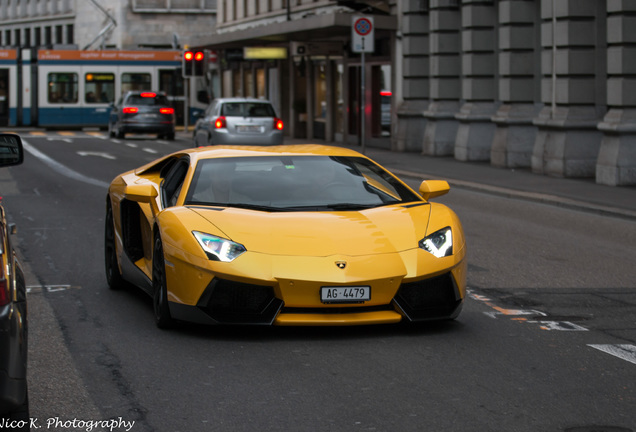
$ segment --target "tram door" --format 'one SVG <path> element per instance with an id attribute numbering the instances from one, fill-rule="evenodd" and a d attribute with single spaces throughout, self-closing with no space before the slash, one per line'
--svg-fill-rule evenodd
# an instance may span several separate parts
<path id="1" fill-rule="evenodd" d="M 183 87 L 184 80 L 181 73 L 181 68 L 177 68 L 175 69 L 163 69 L 159 70 L 159 90 L 165 92 L 175 111 L 176 118 L 176 122 L 179 126 L 184 124 L 184 85 Z"/>
<path id="2" fill-rule="evenodd" d="M 9 69 L 0 69 L 0 126 L 8 126 L 9 122 L 9 96 L 8 92 L 9 86 Z"/>

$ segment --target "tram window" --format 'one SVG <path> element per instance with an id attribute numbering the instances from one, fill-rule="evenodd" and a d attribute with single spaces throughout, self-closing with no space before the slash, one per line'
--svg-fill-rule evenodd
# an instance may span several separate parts
<path id="1" fill-rule="evenodd" d="M 48 73 L 48 103 L 78 103 L 78 75 L 74 73 Z"/>
<path id="2" fill-rule="evenodd" d="M 85 73 L 85 103 L 108 103 L 114 101 L 115 97 L 115 75 L 112 73 Z"/>
<path id="3" fill-rule="evenodd" d="M 121 77 L 122 83 L 122 93 L 126 93 L 128 91 L 136 91 L 151 90 L 151 75 L 143 73 L 123 73 Z"/>

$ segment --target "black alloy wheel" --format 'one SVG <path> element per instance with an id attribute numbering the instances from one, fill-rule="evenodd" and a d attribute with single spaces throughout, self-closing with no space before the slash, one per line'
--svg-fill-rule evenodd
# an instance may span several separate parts
<path id="1" fill-rule="evenodd" d="M 153 255 L 152 274 L 153 298 L 153 304 L 156 326 L 162 329 L 167 329 L 173 327 L 174 322 L 170 314 L 167 297 L 167 292 L 165 268 L 165 260 L 162 243 L 159 232 L 155 236 Z"/>
<path id="2" fill-rule="evenodd" d="M 105 223 L 105 241 L 104 239 L 105 248 L 104 252 L 105 258 L 105 270 L 107 282 L 110 288 L 110 289 L 117 290 L 122 288 L 125 286 L 125 282 L 120 272 L 117 259 L 115 241 L 115 234 L 114 221 L 112 207 L 110 200 L 108 200 L 107 203 Z"/>

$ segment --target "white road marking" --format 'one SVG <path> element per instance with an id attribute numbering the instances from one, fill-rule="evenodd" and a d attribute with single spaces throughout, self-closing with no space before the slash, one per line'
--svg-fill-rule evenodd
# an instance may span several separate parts
<path id="1" fill-rule="evenodd" d="M 45 163 L 55 171 L 70 178 L 103 188 L 109 188 L 109 183 L 88 177 L 73 170 L 52 159 L 38 150 L 23 139 L 23 148 L 33 156 Z"/>
<path id="2" fill-rule="evenodd" d="M 615 345 L 609 344 L 588 344 L 588 346 L 632 363 L 636 365 L 636 346 L 628 344 L 619 344 Z"/>
<path id="3" fill-rule="evenodd" d="M 29 285 L 25 287 L 27 293 L 38 293 L 46 291 L 50 293 L 54 292 L 65 291 L 75 287 L 68 285 Z"/>
<path id="4" fill-rule="evenodd" d="M 482 312 L 487 316 L 494 319 L 505 317 L 515 321 L 538 324 L 540 329 L 548 331 L 556 330 L 559 331 L 589 331 L 584 327 L 568 321 L 555 321 L 549 320 L 549 316 L 544 312 L 532 309 L 508 309 L 497 305 L 488 297 L 474 293 L 467 287 L 468 295 L 475 300 L 481 302 L 494 310 Z M 546 320 L 540 319 L 531 319 L 535 317 L 543 317 L 547 318 Z"/>
<path id="5" fill-rule="evenodd" d="M 579 325 L 572 323 L 568 321 L 527 321 L 530 322 L 534 322 L 539 323 L 542 330 L 546 330 L 551 331 L 549 330 L 568 331 L 589 331 L 588 329 Z"/>
<path id="6" fill-rule="evenodd" d="M 116 160 L 116 157 L 108 153 L 102 152 L 81 151 L 78 151 L 77 154 L 81 156 L 94 156 L 101 157 L 112 160 Z"/>

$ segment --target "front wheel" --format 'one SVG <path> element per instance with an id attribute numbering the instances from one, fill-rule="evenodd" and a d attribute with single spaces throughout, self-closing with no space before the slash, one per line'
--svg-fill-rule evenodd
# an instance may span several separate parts
<path id="1" fill-rule="evenodd" d="M 115 242 L 115 232 L 112 206 L 110 200 L 108 200 L 106 209 L 105 234 L 104 242 L 105 246 L 104 254 L 105 256 L 105 268 L 107 283 L 111 289 L 116 290 L 125 287 L 125 282 L 120 272 L 117 257 Z"/>
<path id="2" fill-rule="evenodd" d="M 154 245 L 152 273 L 153 299 L 153 306 L 156 326 L 162 329 L 173 328 L 174 322 L 170 314 L 167 297 L 167 289 L 165 269 L 165 261 L 162 242 L 159 234 L 156 233 Z"/>

